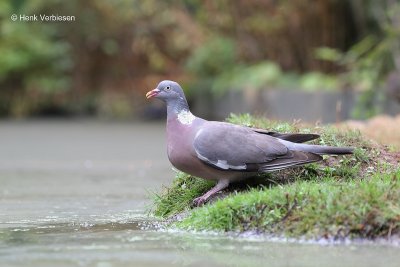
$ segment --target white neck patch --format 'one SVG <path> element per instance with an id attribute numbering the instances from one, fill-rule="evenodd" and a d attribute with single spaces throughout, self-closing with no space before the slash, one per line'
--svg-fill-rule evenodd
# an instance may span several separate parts
<path id="1" fill-rule="evenodd" d="M 192 123 L 194 121 L 195 117 L 191 112 L 186 110 L 183 110 L 178 113 L 177 117 L 180 123 L 187 125 Z"/>

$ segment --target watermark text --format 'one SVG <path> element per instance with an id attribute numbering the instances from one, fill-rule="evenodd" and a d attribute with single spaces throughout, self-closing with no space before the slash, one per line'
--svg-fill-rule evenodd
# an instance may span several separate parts
<path id="1" fill-rule="evenodd" d="M 51 15 L 43 14 L 33 14 L 29 15 L 23 14 L 12 14 L 11 16 L 11 20 L 13 21 L 28 22 L 74 22 L 76 19 L 76 17 L 72 15 L 68 15 L 50 14 Z"/>

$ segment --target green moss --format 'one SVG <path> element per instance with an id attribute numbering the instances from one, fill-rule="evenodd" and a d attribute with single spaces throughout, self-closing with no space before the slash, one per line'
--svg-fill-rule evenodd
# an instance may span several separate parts
<path id="1" fill-rule="evenodd" d="M 288 236 L 296 236 L 305 235 L 309 237 L 370 237 L 385 236 L 392 234 L 399 233 L 400 229 L 400 168 L 394 176 L 389 174 L 380 175 L 375 173 L 369 180 L 339 182 L 332 178 L 326 178 L 321 181 L 298 181 L 285 186 L 276 186 L 261 190 L 257 189 L 220 200 L 213 204 L 195 210 L 184 220 L 175 224 L 178 228 L 201 230 L 238 231 L 256 230 L 276 234 L 284 234 Z"/>
<path id="2" fill-rule="evenodd" d="M 213 186 L 214 182 L 194 177 L 186 174 L 182 172 L 178 172 L 175 178 L 171 187 L 164 187 L 163 191 L 159 194 L 154 194 L 154 215 L 165 218 L 169 216 L 174 215 L 183 211 L 190 208 L 193 199 L 199 196 Z"/>
<path id="3" fill-rule="evenodd" d="M 235 190 L 236 193 L 200 208 L 191 209 L 192 200 L 201 195 L 213 186 L 212 182 L 201 179 L 179 172 L 171 187 L 164 188 L 163 192 L 155 196 L 154 207 L 154 214 L 164 218 L 170 217 L 184 211 L 189 211 L 188 216 L 173 226 L 184 229 L 228 231 L 244 231 L 251 230 L 291 236 L 328 237 L 371 237 L 386 236 L 400 232 L 400 171 L 397 158 L 393 156 L 388 149 L 367 140 L 357 131 L 340 132 L 332 127 L 309 127 L 295 123 L 284 123 L 253 117 L 248 114 L 232 115 L 226 120 L 233 123 L 284 133 L 289 132 L 316 133 L 322 137 L 312 142 L 316 144 L 338 146 L 352 146 L 356 148 L 352 155 L 340 156 L 325 156 L 321 162 L 261 175 L 262 184 L 254 188 L 247 186 Z"/>

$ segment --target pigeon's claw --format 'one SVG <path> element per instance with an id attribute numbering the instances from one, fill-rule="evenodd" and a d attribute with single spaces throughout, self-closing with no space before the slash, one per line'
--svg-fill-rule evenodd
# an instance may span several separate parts
<path id="1" fill-rule="evenodd" d="M 201 196 L 196 198 L 193 201 L 193 206 L 195 207 L 199 207 L 205 204 L 207 200 L 208 199 L 203 196 Z"/>
<path id="2" fill-rule="evenodd" d="M 203 195 L 193 200 L 193 205 L 198 207 L 204 204 L 209 198 L 217 193 L 222 190 L 228 187 L 229 183 L 229 180 L 227 179 L 222 179 L 218 181 L 216 185 Z"/>

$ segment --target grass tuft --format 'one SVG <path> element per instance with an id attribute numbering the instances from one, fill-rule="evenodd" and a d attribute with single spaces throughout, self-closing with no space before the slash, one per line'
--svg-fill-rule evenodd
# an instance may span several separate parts
<path id="1" fill-rule="evenodd" d="M 206 180 L 191 176 L 182 172 L 177 172 L 177 173 L 172 185 L 169 187 L 164 187 L 161 193 L 155 193 L 153 198 L 154 206 L 153 211 L 154 215 L 165 218 L 179 213 L 190 208 L 193 199 L 199 196 L 205 192 L 215 184 L 215 182 Z"/>

